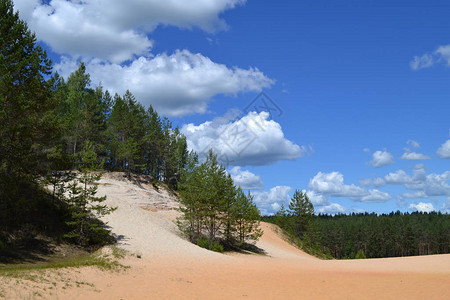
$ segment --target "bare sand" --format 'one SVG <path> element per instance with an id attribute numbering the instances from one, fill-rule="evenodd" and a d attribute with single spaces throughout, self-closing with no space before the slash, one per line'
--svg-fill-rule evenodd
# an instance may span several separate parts
<path id="1" fill-rule="evenodd" d="M 415 257 L 357 260 L 320 260 L 301 251 L 284 240 L 277 227 L 271 224 L 261 223 L 264 233 L 257 245 L 268 255 L 246 254 L 220 254 L 208 251 L 193 245 L 181 237 L 173 221 L 178 214 L 174 209 L 177 205 L 172 195 L 164 189 L 155 190 L 149 185 L 136 186 L 115 173 L 104 176 L 99 185 L 99 193 L 108 195 L 108 204 L 119 208 L 105 219 L 119 238 L 119 246 L 142 257 L 129 256 L 121 262 L 131 267 L 127 271 L 107 272 L 94 268 L 66 269 L 58 274 L 48 274 L 48 281 L 59 279 L 76 284 L 57 285 L 50 289 L 51 284 L 42 284 L 24 281 L 16 282 L 6 278 L 0 278 L 1 295 L 6 299 L 223 299 L 450 299 L 450 255 L 439 255 Z"/>

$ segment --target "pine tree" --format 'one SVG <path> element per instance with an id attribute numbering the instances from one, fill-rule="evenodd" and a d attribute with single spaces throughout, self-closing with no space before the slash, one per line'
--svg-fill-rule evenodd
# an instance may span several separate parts
<path id="1" fill-rule="evenodd" d="M 260 227 L 260 213 L 257 207 L 253 202 L 253 197 L 249 192 L 246 196 L 240 188 L 238 188 L 236 197 L 237 201 L 235 208 L 236 229 L 238 245 L 251 241 L 257 241 L 261 237 L 263 233 Z"/>
<path id="2" fill-rule="evenodd" d="M 285 208 L 284 204 L 282 204 L 280 208 L 274 216 L 275 222 L 279 227 L 285 230 L 291 230 L 287 227 L 289 227 L 288 212 Z"/>
<path id="3" fill-rule="evenodd" d="M 83 148 L 85 142 L 89 140 L 94 143 L 94 146 L 102 153 L 106 153 L 106 139 L 107 119 L 111 105 L 111 101 L 109 93 L 104 96 L 101 84 L 95 89 L 90 87 L 91 81 L 90 76 L 86 71 L 85 63 L 81 62 L 77 70 L 70 74 L 66 83 L 62 80 L 57 92 L 61 98 L 61 104 L 59 110 L 65 126 L 64 135 L 64 140 L 68 154 L 77 155 Z"/>
<path id="4" fill-rule="evenodd" d="M 24 189 L 25 186 L 36 188 L 38 175 L 45 174 L 47 167 L 47 150 L 51 148 L 59 130 L 55 110 L 57 101 L 53 94 L 55 78 L 50 77 L 52 67 L 46 53 L 40 46 L 36 45 L 36 37 L 28 28 L 26 23 L 19 19 L 18 13 L 13 11 L 13 3 L 9 0 L 0 0 L 0 164 L 0 227 L 22 225 L 26 215 L 22 206 L 30 207 L 31 198 Z"/>
<path id="5" fill-rule="evenodd" d="M 74 227 L 73 231 L 65 236 L 76 239 L 80 245 L 87 245 L 91 240 L 107 236 L 109 232 L 97 219 L 114 211 L 117 208 L 111 208 L 101 203 L 106 200 L 106 196 L 100 197 L 95 197 L 98 187 L 94 184 L 102 177 L 102 172 L 96 173 L 101 167 L 97 162 L 97 156 L 91 142 L 87 141 L 80 155 L 81 155 L 79 168 L 80 176 L 69 185 L 69 202 L 72 206 L 72 221 L 67 222 L 68 225 Z"/>
<path id="6" fill-rule="evenodd" d="M 304 191 L 296 190 L 293 196 L 289 205 L 289 208 L 293 217 L 294 224 L 293 225 L 295 231 L 300 237 L 310 229 L 311 222 L 314 215 L 314 208 L 308 197 Z"/>
<path id="7" fill-rule="evenodd" d="M 36 37 L 27 27 L 26 23 L 19 19 L 18 13 L 13 11 L 13 2 L 8 0 L 0 0 L 0 137 L 0 169 L 8 175 L 12 173 L 28 174 L 35 172 L 40 157 L 43 157 L 43 147 L 53 134 L 55 118 L 52 113 L 56 105 L 51 89 L 54 83 L 54 78 L 48 79 L 52 69 L 51 60 L 47 58 L 46 52 L 40 46 L 36 45 Z"/>

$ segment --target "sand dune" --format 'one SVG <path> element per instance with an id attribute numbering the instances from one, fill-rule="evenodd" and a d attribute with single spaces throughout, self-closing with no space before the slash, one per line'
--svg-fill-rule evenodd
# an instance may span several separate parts
<path id="1" fill-rule="evenodd" d="M 450 255 L 361 260 L 329 261 L 320 260 L 301 251 L 284 240 L 277 227 L 271 224 L 262 223 L 264 234 L 256 245 L 266 251 L 267 255 L 243 254 L 219 254 L 208 251 L 191 244 L 180 236 L 173 221 L 178 213 L 172 209 L 177 206 L 172 195 L 163 189 L 156 191 L 149 185 L 137 186 L 123 179 L 117 174 L 107 174 L 100 182 L 99 193 L 108 195 L 108 203 L 119 208 L 105 219 L 119 238 L 119 245 L 133 253 L 139 253 L 143 258 L 129 257 L 123 262 L 131 266 L 128 271 L 117 273 L 103 272 L 93 268 L 84 268 L 76 270 L 67 270 L 66 276 L 94 284 L 94 287 L 85 285 L 51 292 L 39 290 L 44 299 L 450 299 Z M 26 292 L 9 294 L 18 298 L 24 295 L 32 295 L 32 288 Z"/>

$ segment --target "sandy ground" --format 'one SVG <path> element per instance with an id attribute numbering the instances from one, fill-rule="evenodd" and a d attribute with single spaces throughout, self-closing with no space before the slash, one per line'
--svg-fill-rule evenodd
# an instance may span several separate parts
<path id="1" fill-rule="evenodd" d="M 56 280 L 72 283 L 63 285 L 59 283 L 51 288 L 51 283 L 37 283 L 0 278 L 0 298 L 11 299 L 184 299 L 450 299 L 450 255 L 441 255 L 399 258 L 357 260 L 325 261 L 312 257 L 289 244 L 282 238 L 277 227 L 263 222 L 264 235 L 256 245 L 265 250 L 268 255 L 242 254 L 220 254 L 208 251 L 191 244 L 180 236 L 174 223 L 177 213 L 174 209 L 177 205 L 172 195 L 163 189 L 157 191 L 147 185 L 137 186 L 122 178 L 120 174 L 105 175 L 99 186 L 99 194 L 108 194 L 108 204 L 119 208 L 105 219 L 119 239 L 119 246 L 142 257 L 130 256 L 123 261 L 130 269 L 119 272 L 106 272 L 93 268 L 67 269 L 56 274 L 51 272 L 47 276 L 49 282 Z"/>

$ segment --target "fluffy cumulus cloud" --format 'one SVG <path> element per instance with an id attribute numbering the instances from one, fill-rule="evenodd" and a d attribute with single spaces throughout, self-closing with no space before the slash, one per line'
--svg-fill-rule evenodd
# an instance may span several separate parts
<path id="1" fill-rule="evenodd" d="M 381 166 L 392 164 L 394 163 L 394 159 L 392 154 L 386 151 L 377 151 L 373 153 L 373 159 L 368 163 L 371 165 L 376 168 L 383 167 Z"/>
<path id="2" fill-rule="evenodd" d="M 432 158 L 428 156 L 421 153 L 418 153 L 411 151 L 411 149 L 407 147 L 404 148 L 405 152 L 401 157 L 401 159 L 406 160 L 416 161 L 419 160 L 427 160 Z M 420 144 L 416 141 L 412 140 L 408 140 L 407 143 L 410 146 L 416 149 L 420 148 Z"/>
<path id="3" fill-rule="evenodd" d="M 152 48 L 152 41 L 146 36 L 160 25 L 167 25 L 182 28 L 190 28 L 197 27 L 209 32 L 226 29 L 226 23 L 220 18 L 220 14 L 226 10 L 231 9 L 246 2 L 245 0 L 195 0 L 151 1 L 131 0 L 127 1 L 117 0 L 51 0 L 44 4 L 38 0 L 14 0 L 15 7 L 20 11 L 21 17 L 27 21 L 31 29 L 36 32 L 39 39 L 50 45 L 55 52 L 68 54 L 75 58 L 89 59 L 95 57 L 117 63 L 132 59 L 136 56 L 147 55 Z"/>
<path id="4" fill-rule="evenodd" d="M 354 201 L 367 202 L 375 202 L 380 203 L 388 201 L 392 198 L 389 194 L 375 189 L 367 190 L 353 184 L 349 185 L 344 184 L 344 178 L 342 174 L 338 172 L 325 173 L 319 172 L 309 181 L 309 188 L 310 190 L 308 195 L 312 195 L 312 197 L 316 203 L 314 204 L 329 205 L 326 196 L 339 197 L 347 197 Z"/>
<path id="5" fill-rule="evenodd" d="M 339 197 L 361 197 L 366 195 L 368 193 L 364 189 L 354 185 L 344 185 L 344 178 L 342 174 L 338 172 L 325 173 L 319 172 L 309 181 L 309 189 L 315 192 L 327 195 Z"/>
<path id="6" fill-rule="evenodd" d="M 413 181 L 412 177 L 407 174 L 406 173 L 406 172 L 402 170 L 398 170 L 395 172 L 391 172 L 387 174 L 384 178 L 384 182 L 387 184 L 403 184 L 410 183 Z"/>
<path id="7" fill-rule="evenodd" d="M 260 210 L 263 215 L 271 215 L 278 211 L 283 204 L 287 208 L 290 201 L 290 197 L 289 192 L 291 191 L 291 187 L 287 186 L 277 186 L 270 189 L 270 191 L 257 191 L 253 193 L 255 203 Z"/>
<path id="8" fill-rule="evenodd" d="M 327 195 L 321 192 L 318 192 L 311 190 L 307 191 L 304 191 L 313 205 L 314 205 L 316 214 L 329 214 L 334 215 L 340 213 L 346 213 L 350 211 L 345 207 L 337 203 L 335 203 L 329 202 Z"/>
<path id="9" fill-rule="evenodd" d="M 414 167 L 411 175 L 406 173 L 404 170 L 399 170 L 389 173 L 383 177 L 361 180 L 360 183 L 363 183 L 367 186 L 376 186 L 381 187 L 389 184 L 394 185 L 402 185 L 407 189 L 416 192 L 410 193 L 405 193 L 399 196 L 400 199 L 427 198 L 433 196 L 450 196 L 450 187 L 449 183 L 450 179 L 450 170 L 440 174 L 432 173 L 428 175 L 424 165 L 420 164 Z"/>
<path id="10" fill-rule="evenodd" d="M 309 147 L 296 145 L 285 137 L 280 124 L 274 121 L 269 119 L 269 113 L 265 112 L 258 113 L 254 112 L 249 112 L 248 114 L 235 120 L 217 119 L 213 121 L 208 121 L 199 125 L 187 124 L 181 128 L 181 132 L 186 136 L 189 148 L 197 152 L 201 156 L 205 156 L 211 148 L 217 154 L 220 162 L 225 165 L 243 166 L 248 165 L 258 166 L 263 165 L 270 165 L 283 160 L 294 160 L 308 153 L 310 149 Z"/>
<path id="11" fill-rule="evenodd" d="M 437 153 L 439 157 L 446 159 L 450 159 L 450 139 L 443 144 L 442 144 L 440 148 L 439 147 L 436 153 Z"/>
<path id="12" fill-rule="evenodd" d="M 386 185 L 385 179 L 377 177 L 376 178 L 372 178 L 364 179 L 359 180 L 359 185 L 363 186 L 367 186 L 382 187 Z"/>
<path id="13" fill-rule="evenodd" d="M 413 199 L 428 198 L 428 195 L 423 191 L 416 191 L 418 192 L 408 193 L 404 193 L 399 196 L 400 199 Z"/>
<path id="14" fill-rule="evenodd" d="M 232 177 L 234 182 L 236 186 L 240 186 L 241 188 L 245 190 L 249 190 L 262 189 L 263 187 L 263 183 L 260 177 L 251 172 L 247 170 L 242 170 L 242 168 L 237 166 L 232 168 L 229 172 Z"/>
<path id="15" fill-rule="evenodd" d="M 406 160 L 410 160 L 414 161 L 419 160 L 426 160 L 430 159 L 430 157 L 421 153 L 411 152 L 405 152 L 401 157 L 401 159 Z"/>
<path id="16" fill-rule="evenodd" d="M 441 174 L 427 174 L 424 178 L 420 178 L 412 177 L 415 179 L 411 183 L 405 184 L 406 188 L 411 190 L 422 191 L 428 196 L 450 196 L 450 187 L 449 183 L 450 177 L 450 171 L 447 171 Z"/>
<path id="17" fill-rule="evenodd" d="M 273 81 L 265 76 L 260 70 L 252 68 L 248 69 L 230 68 L 222 64 L 215 63 L 208 58 L 200 54 L 194 54 L 186 50 L 177 51 L 171 55 L 161 54 L 151 58 L 141 57 L 128 65 L 121 65 L 93 60 L 86 64 L 87 72 L 90 73 L 92 82 L 97 83 L 101 81 L 103 86 L 111 92 L 122 94 L 128 89 L 134 94 L 139 101 L 145 105 L 152 105 L 160 114 L 172 116 L 180 116 L 188 114 L 206 112 L 208 103 L 212 97 L 219 94 L 236 95 L 241 92 L 260 92 L 263 88 L 272 86 Z M 71 59 L 66 58 L 54 67 L 62 76 L 67 77 L 76 67 L 76 63 Z"/>
<path id="18" fill-rule="evenodd" d="M 439 46 L 434 52 L 428 53 L 423 54 L 425 55 L 419 56 L 415 56 L 413 60 L 410 62 L 410 66 L 413 70 L 417 70 L 430 67 L 436 64 L 440 63 L 445 65 L 450 66 L 450 45 Z"/>
<path id="19" fill-rule="evenodd" d="M 434 211 L 435 209 L 432 203 L 425 203 L 421 202 L 417 204 L 411 204 L 409 205 L 409 209 L 411 209 L 415 211 L 424 212 L 428 213 Z"/>
<path id="20" fill-rule="evenodd" d="M 60 63 L 53 68 L 65 78 L 78 67 L 76 62 L 80 59 L 85 61 L 94 84 L 101 82 L 109 92 L 122 94 L 128 89 L 145 105 L 152 104 L 161 114 L 169 116 L 178 116 L 197 113 L 204 113 L 211 98 L 218 94 L 235 95 L 241 92 L 257 92 L 272 85 L 273 81 L 256 68 L 243 69 L 236 67 L 231 68 L 215 62 L 200 54 L 193 54 L 186 50 L 178 50 L 171 55 L 163 54 L 155 55 L 151 53 L 153 42 L 149 36 L 158 26 L 173 26 L 187 29 L 196 27 L 209 32 L 226 29 L 227 25 L 219 16 L 225 11 L 244 4 L 247 0 L 198 0 L 186 1 L 182 0 L 162 1 L 151 0 L 147 1 L 137 0 L 124 1 L 118 0 L 52 0 L 48 1 L 32 0 L 14 0 L 15 6 L 39 39 L 49 45 L 53 51 L 63 56 Z"/>
<path id="21" fill-rule="evenodd" d="M 382 203 L 387 201 L 391 199 L 392 198 L 388 193 L 377 190 L 367 190 L 368 194 L 362 197 L 361 197 L 359 201 L 363 202 L 372 203 Z"/>
<path id="22" fill-rule="evenodd" d="M 325 206 L 330 204 L 328 200 L 327 196 L 322 193 L 320 193 L 313 191 L 307 191 L 306 193 L 309 199 L 314 206 Z"/>

